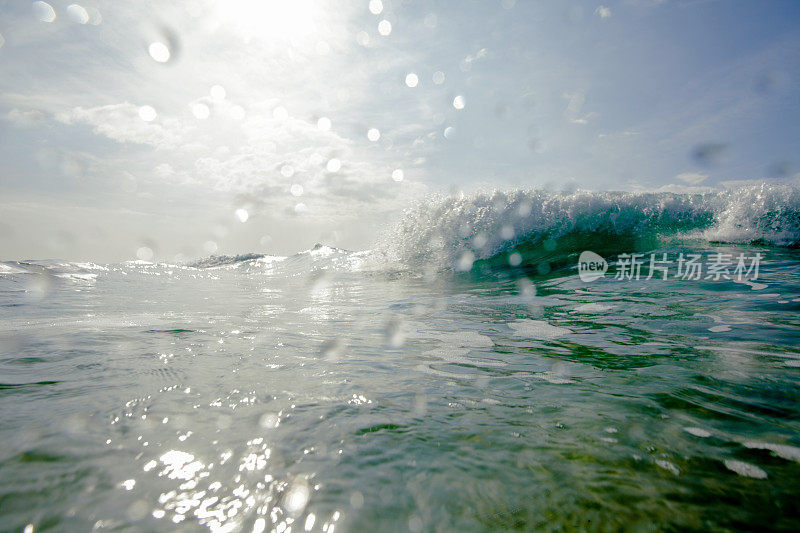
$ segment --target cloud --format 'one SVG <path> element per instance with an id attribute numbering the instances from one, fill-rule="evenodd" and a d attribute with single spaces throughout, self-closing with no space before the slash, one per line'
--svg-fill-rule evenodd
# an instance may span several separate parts
<path id="1" fill-rule="evenodd" d="M 710 177 L 706 174 L 698 173 L 686 172 L 686 173 L 677 174 L 676 178 L 687 183 L 692 184 L 698 184 Z"/>
<path id="2" fill-rule="evenodd" d="M 612 14 L 611 9 L 603 5 L 599 5 L 594 12 L 597 15 L 602 19 L 606 19 L 611 17 Z"/>
<path id="3" fill-rule="evenodd" d="M 147 145 L 158 148 L 173 148 L 180 144 L 180 140 L 186 137 L 187 133 L 185 125 L 179 121 L 169 120 L 158 122 L 146 122 L 139 116 L 139 106 L 127 102 L 88 108 L 76 107 L 68 111 L 55 114 L 56 121 L 66 124 L 84 124 L 92 126 L 94 132 L 122 143 L 128 142 Z"/>
<path id="4" fill-rule="evenodd" d="M 22 110 L 15 108 L 7 113 L 3 118 L 19 126 L 26 127 L 31 127 L 43 124 L 46 118 L 45 114 L 41 111 L 33 109 L 29 110 Z"/>

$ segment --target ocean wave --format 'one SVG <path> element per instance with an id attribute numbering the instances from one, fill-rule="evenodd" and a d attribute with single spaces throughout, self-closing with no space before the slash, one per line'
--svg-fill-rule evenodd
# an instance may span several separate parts
<path id="1" fill-rule="evenodd" d="M 752 243 L 792 247 L 800 246 L 800 189 L 794 186 L 761 184 L 732 190 L 693 194 L 662 192 L 638 193 L 578 191 L 571 194 L 533 190 L 500 191 L 426 199 L 407 211 L 398 226 L 383 237 L 375 252 L 383 261 L 401 268 L 415 268 L 428 265 L 441 269 L 470 270 L 475 262 L 502 265 L 529 264 L 545 260 L 562 261 L 586 249 L 605 254 L 654 249 L 669 239 L 713 241 L 746 244 Z"/>

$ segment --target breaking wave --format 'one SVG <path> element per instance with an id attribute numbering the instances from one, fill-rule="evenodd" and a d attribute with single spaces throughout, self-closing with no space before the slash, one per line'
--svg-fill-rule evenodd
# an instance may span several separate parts
<path id="1" fill-rule="evenodd" d="M 428 199 L 409 209 L 397 227 L 382 239 L 375 251 L 383 260 L 402 268 L 415 268 L 426 265 L 441 269 L 470 270 L 475 262 L 489 265 L 530 264 L 540 261 L 564 261 L 586 249 L 605 254 L 654 249 L 668 242 L 704 241 L 800 247 L 800 189 L 792 185 L 763 185 L 703 194 L 595 192 L 556 193 L 539 190 L 520 190 Z"/>

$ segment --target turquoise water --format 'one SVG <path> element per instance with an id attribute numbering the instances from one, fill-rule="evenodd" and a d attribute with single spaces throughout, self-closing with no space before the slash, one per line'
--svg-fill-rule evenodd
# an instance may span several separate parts
<path id="1" fill-rule="evenodd" d="M 89 530 L 340 531 L 620 530 L 655 531 L 797 530 L 800 525 L 800 328 L 800 252 L 767 244 L 724 244 L 694 240 L 642 249 L 648 253 L 762 254 L 759 278 L 745 284 L 728 280 L 614 279 L 615 254 L 607 276 L 586 284 L 575 270 L 578 251 L 542 243 L 542 255 L 534 255 L 539 234 L 482 258 L 475 250 L 470 269 L 375 267 L 374 255 L 322 247 L 286 258 L 257 255 L 209 260 L 194 266 L 134 262 L 106 265 L 49 261 L 3 263 L 0 282 L 0 531 L 75 531 Z M 516 249 L 526 255 L 518 267 L 500 264 Z"/>

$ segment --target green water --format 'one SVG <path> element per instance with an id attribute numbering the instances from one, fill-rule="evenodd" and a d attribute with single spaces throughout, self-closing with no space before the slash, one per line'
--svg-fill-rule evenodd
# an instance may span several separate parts
<path id="1" fill-rule="evenodd" d="M 89 266 L 43 264 L 61 275 L 6 273 L 0 279 L 0 531 L 67 531 L 110 530 L 315 531 L 662 531 L 797 530 L 800 526 L 800 414 L 799 255 L 793 250 L 730 246 L 699 251 L 765 254 L 757 287 L 720 280 L 601 280 L 584 284 L 570 266 L 541 275 L 516 269 L 487 273 L 425 275 L 362 271 L 354 254 L 244 262 L 216 269 L 136 264 Z"/>

